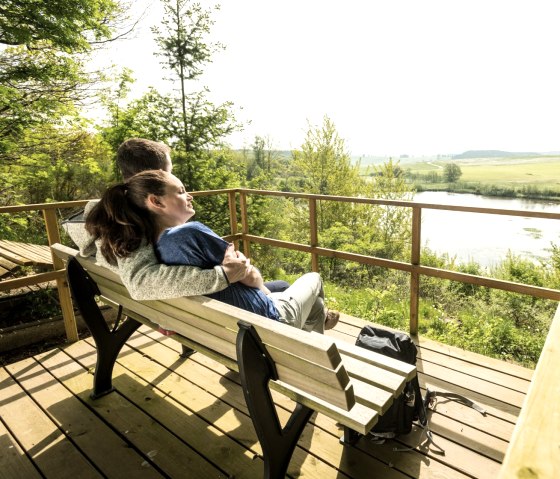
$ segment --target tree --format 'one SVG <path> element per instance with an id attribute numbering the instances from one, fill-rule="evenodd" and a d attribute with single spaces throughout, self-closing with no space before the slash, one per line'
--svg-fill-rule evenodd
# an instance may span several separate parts
<path id="1" fill-rule="evenodd" d="M 366 240 L 369 245 L 367 253 L 388 258 L 399 259 L 405 254 L 406 248 L 410 244 L 411 230 L 411 209 L 390 205 L 384 206 L 368 205 L 361 208 L 364 228 L 362 232 L 362 240 Z M 399 163 L 391 160 L 379 166 L 374 167 L 375 173 L 362 191 L 367 197 L 391 200 L 412 200 L 413 192 L 406 180 Z"/>
<path id="2" fill-rule="evenodd" d="M 17 158 L 17 143 L 24 130 L 45 122 L 53 123 L 73 110 L 74 105 L 89 95 L 87 84 L 91 79 L 85 75 L 79 63 L 66 54 L 61 54 L 50 47 L 41 45 L 31 50 L 21 46 L 7 49 L 0 54 L 0 157 L 6 162 Z"/>
<path id="3" fill-rule="evenodd" d="M 297 190 L 307 193 L 326 195 L 351 196 L 359 193 L 362 183 L 359 173 L 359 165 L 353 165 L 345 146 L 344 140 L 340 138 L 333 122 L 328 116 L 324 116 L 322 126 L 316 126 L 310 125 L 300 150 L 293 152 L 292 173 L 298 177 L 301 185 Z M 320 245 L 330 249 L 337 235 L 329 233 L 332 228 L 338 229 L 342 220 L 351 230 L 355 224 L 356 217 L 353 205 L 349 203 L 328 201 L 317 201 L 317 226 Z M 309 212 L 306 203 L 294 202 L 293 208 L 294 230 L 293 234 L 296 240 L 303 242 L 309 242 Z M 322 273 L 332 277 L 337 269 L 336 261 L 321 259 Z"/>
<path id="4" fill-rule="evenodd" d="M 205 149 L 222 146 L 223 138 L 238 128 L 231 110 L 232 104 L 228 102 L 217 106 L 205 98 L 209 90 L 189 91 L 189 83 L 201 75 L 204 67 L 210 60 L 213 53 L 223 47 L 219 44 L 208 43 L 205 39 L 214 23 L 211 18 L 211 11 L 203 9 L 200 5 L 189 0 L 163 0 L 165 15 L 162 22 L 162 27 L 153 29 L 157 43 L 160 49 L 159 55 L 164 58 L 164 63 L 174 76 L 170 79 L 179 84 L 179 98 L 168 98 L 170 104 L 179 105 L 173 109 L 171 119 L 175 150 L 183 152 L 178 159 L 183 181 L 192 189 L 205 189 L 212 173 L 206 160 Z"/>
<path id="5" fill-rule="evenodd" d="M 458 181 L 462 174 L 461 168 L 456 164 L 454 163 L 446 163 L 444 167 L 444 176 L 447 182 L 452 183 L 454 183 Z"/>
<path id="6" fill-rule="evenodd" d="M 0 46 L 5 45 L 0 50 L 0 157 L 4 160 L 17 158 L 17 151 L 8 154 L 17 147 L 17 140 L 24 130 L 45 122 L 57 122 L 71 111 L 75 105 L 93 96 L 92 85 L 100 81 L 102 77 L 98 72 L 87 73 L 84 65 L 92 44 L 110 40 L 111 34 L 123 19 L 125 7 L 114 0 L 37 0 L 32 2 L 21 0 L 5 0 L 0 7 Z"/>
<path id="7" fill-rule="evenodd" d="M 3 0 L 0 10 L 0 44 L 13 46 L 24 45 L 32 48 L 35 44 L 46 41 L 55 48 L 66 52 L 85 51 L 89 50 L 91 42 L 109 38 L 112 32 L 111 24 L 115 21 L 122 11 L 117 1 L 111 0 Z"/>
<path id="8" fill-rule="evenodd" d="M 360 180 L 358 166 L 352 165 L 350 157 L 345 148 L 344 140 L 340 138 L 334 124 L 329 117 L 325 116 L 321 127 L 309 126 L 301 151 L 293 151 L 294 165 L 304 180 L 304 192 L 328 195 L 352 195 L 359 190 Z"/>

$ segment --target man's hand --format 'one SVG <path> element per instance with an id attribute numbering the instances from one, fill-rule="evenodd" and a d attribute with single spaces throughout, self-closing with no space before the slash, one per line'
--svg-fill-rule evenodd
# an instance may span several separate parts
<path id="1" fill-rule="evenodd" d="M 227 278 L 230 283 L 234 283 L 243 280 L 251 271 L 253 267 L 248 259 L 240 252 L 235 250 L 233 244 L 228 246 L 225 254 L 224 259 L 221 265 Z"/>

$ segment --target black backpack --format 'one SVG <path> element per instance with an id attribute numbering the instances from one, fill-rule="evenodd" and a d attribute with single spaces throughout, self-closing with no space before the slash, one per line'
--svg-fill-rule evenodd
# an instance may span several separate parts
<path id="1" fill-rule="evenodd" d="M 423 427 L 429 440 L 433 442 L 428 426 L 427 410 L 432 400 L 437 396 L 453 399 L 473 408 L 485 416 L 485 411 L 467 398 L 457 394 L 432 391 L 427 390 L 426 397 L 422 396 L 417 374 L 413 379 L 408 382 L 400 396 L 396 398 L 390 408 L 381 416 L 376 424 L 369 433 L 379 438 L 392 438 L 400 434 L 407 434 L 411 432 L 413 422 L 416 422 Z M 386 330 L 368 325 L 362 328 L 357 338 L 356 345 L 401 361 L 416 365 L 417 353 L 417 347 L 407 334 L 399 332 Z"/>

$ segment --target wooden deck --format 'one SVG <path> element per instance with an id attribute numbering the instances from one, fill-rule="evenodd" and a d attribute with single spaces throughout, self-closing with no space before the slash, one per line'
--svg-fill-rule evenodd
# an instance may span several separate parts
<path id="1" fill-rule="evenodd" d="M 117 391 L 96 401 L 89 399 L 95 355 L 92 339 L 87 339 L 0 368 L 0 478 L 79 477 L 259 478 L 263 475 L 259 444 L 246 409 L 237 374 L 200 354 L 185 361 L 178 359 L 179 343 L 143 327 L 126 345 L 113 372 Z M 321 415 L 315 415 L 302 436 L 289 468 L 289 476 L 316 478 L 496 478 L 532 375 L 532 371 L 453 348 L 421 338 L 418 366 L 421 386 L 436 390 L 462 393 L 488 410 L 485 416 L 454 401 L 440 400 L 430 419 L 434 439 L 445 451 L 445 456 L 428 447 L 419 430 L 381 446 L 363 437 L 354 448 L 339 444 L 341 431 L 337 424 Z M 354 342 L 363 322 L 344 316 L 332 335 Z M 275 393 L 281 419 L 285 420 L 294 403 Z M 416 447 L 412 452 L 393 451 L 408 446 Z"/>
<path id="2" fill-rule="evenodd" d="M 0 240 L 0 277 L 19 266 L 37 266 L 41 267 L 52 266 L 52 258 L 49 245 L 40 245 L 10 241 L 6 240 Z"/>

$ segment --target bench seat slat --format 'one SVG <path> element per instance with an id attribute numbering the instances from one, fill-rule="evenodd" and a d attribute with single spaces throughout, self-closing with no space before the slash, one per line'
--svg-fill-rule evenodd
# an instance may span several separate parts
<path id="1" fill-rule="evenodd" d="M 344 364 L 350 377 L 359 379 L 374 386 L 393 392 L 394 398 L 398 397 L 403 390 L 406 382 L 406 377 L 384 369 L 378 366 L 362 362 L 355 358 L 347 356 L 344 359 Z"/>
<path id="2" fill-rule="evenodd" d="M 367 362 L 373 365 L 379 366 L 388 371 L 394 372 L 405 376 L 407 381 L 412 380 L 416 374 L 416 366 L 394 359 L 364 348 L 350 344 L 337 338 L 332 338 L 335 343 L 336 344 L 341 355 L 356 358 L 363 362 Z"/>
<path id="3" fill-rule="evenodd" d="M 309 340 L 310 333 L 232 306 L 222 302 L 204 297 L 185 297 L 167 300 L 166 303 L 174 305 L 180 310 L 188 310 L 202 317 L 206 320 L 222 322 L 229 321 L 234 324 L 237 331 L 237 321 L 242 320 L 250 323 L 255 326 L 263 343 L 291 353 L 295 356 L 305 357 L 313 356 L 316 363 L 328 368 L 335 368 L 340 364 L 341 358 L 337 347 L 330 338 L 317 334 L 318 339 Z M 235 308 L 235 315 L 232 315 L 232 308 Z M 212 312 L 208 312 L 210 307 Z"/>
<path id="4" fill-rule="evenodd" d="M 357 379 L 353 378 L 351 383 L 354 387 L 354 394 L 356 399 L 356 403 L 358 403 L 375 410 L 380 414 L 384 413 L 389 409 L 393 402 L 393 394 L 389 391 L 380 388 Z"/>
<path id="5" fill-rule="evenodd" d="M 271 387 L 275 390 L 285 395 L 295 401 L 312 408 L 318 412 L 323 413 L 341 424 L 350 428 L 362 434 L 367 434 L 377 422 L 378 418 L 378 413 L 370 408 L 361 404 L 357 403 L 348 411 L 344 409 L 335 407 L 331 404 L 292 386 L 279 381 L 271 381 Z"/>
<path id="6" fill-rule="evenodd" d="M 229 328 L 236 333 L 238 329 L 237 322 L 241 319 L 254 325 L 264 343 L 277 349 L 291 353 L 294 357 L 313 358 L 313 362 L 327 368 L 337 368 L 341 362 L 341 358 L 337 348 L 332 339 L 321 335 L 314 335 L 313 343 L 309 341 L 309 333 L 276 321 L 271 320 L 221 302 L 204 297 L 174 298 L 164 301 L 131 301 L 151 307 L 158 318 L 158 324 L 167 329 L 173 329 L 169 323 L 169 316 L 178 317 L 182 320 L 186 315 L 198 316 L 207 321 L 216 323 L 223 327 Z M 78 257 L 80 262 L 98 285 L 105 285 L 111 289 L 117 291 L 124 296 L 130 298 L 128 292 L 116 274 L 86 259 Z M 235 308 L 235 316 L 231 314 L 231 308 Z"/>

